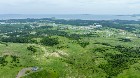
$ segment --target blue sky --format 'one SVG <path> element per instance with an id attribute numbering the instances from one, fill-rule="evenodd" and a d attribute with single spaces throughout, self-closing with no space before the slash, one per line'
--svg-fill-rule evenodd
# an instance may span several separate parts
<path id="1" fill-rule="evenodd" d="M 0 14 L 140 14 L 140 8 L 139 10 L 140 4 L 140 0 L 0 0 Z"/>

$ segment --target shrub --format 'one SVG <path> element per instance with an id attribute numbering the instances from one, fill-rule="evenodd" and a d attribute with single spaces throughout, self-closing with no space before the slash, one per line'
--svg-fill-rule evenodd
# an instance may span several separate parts
<path id="1" fill-rule="evenodd" d="M 85 48 L 88 44 L 89 46 L 89 42 L 83 41 L 78 41 L 78 43 L 81 47 Z"/>
<path id="2" fill-rule="evenodd" d="M 57 38 L 54 38 L 46 37 L 42 39 L 41 42 L 43 45 L 49 46 L 53 46 L 59 44 L 59 42 Z"/>
<path id="3" fill-rule="evenodd" d="M 37 48 L 36 50 L 35 46 L 31 46 L 27 47 L 28 50 L 33 52 L 37 52 Z"/>

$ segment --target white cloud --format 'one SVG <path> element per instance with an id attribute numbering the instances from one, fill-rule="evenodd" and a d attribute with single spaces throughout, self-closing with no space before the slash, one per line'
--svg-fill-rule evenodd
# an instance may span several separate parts
<path id="1" fill-rule="evenodd" d="M 63 13 L 61 14 L 70 13 L 82 13 L 99 14 L 121 14 L 136 13 L 140 13 L 139 9 L 140 5 L 140 0 L 0 0 L 0 13 L 45 13 Z"/>

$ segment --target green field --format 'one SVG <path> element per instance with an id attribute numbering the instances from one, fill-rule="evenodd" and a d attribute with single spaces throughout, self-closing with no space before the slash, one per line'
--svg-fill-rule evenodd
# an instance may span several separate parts
<path id="1" fill-rule="evenodd" d="M 51 22 L 44 22 L 40 23 L 42 19 L 36 19 L 36 24 L 33 22 L 27 23 L 26 25 L 22 24 L 12 25 L 8 24 L 4 25 L 0 25 L 0 78 L 20 78 L 18 77 L 25 78 L 140 78 L 140 44 L 139 34 L 140 28 L 139 30 L 140 25 L 135 21 L 130 21 L 137 24 L 131 24 L 127 21 L 115 21 L 121 24 L 114 24 L 114 21 L 86 21 L 87 23 L 91 24 L 95 22 L 98 22 L 104 26 L 100 28 L 88 29 L 82 30 L 80 25 L 85 21 L 79 20 L 74 22 L 73 21 L 57 20 L 48 20 Z M 68 30 L 67 26 L 74 27 L 78 27 L 75 29 L 73 28 Z M 58 26 L 51 26 L 54 21 Z M 19 21 L 30 21 L 25 19 L 23 20 L 16 20 Z M 61 22 L 63 24 L 58 24 Z M 39 26 L 43 24 L 43 26 Z"/>

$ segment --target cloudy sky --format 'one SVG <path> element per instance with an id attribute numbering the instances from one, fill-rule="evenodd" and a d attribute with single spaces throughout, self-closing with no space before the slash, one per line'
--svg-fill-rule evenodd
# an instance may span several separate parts
<path id="1" fill-rule="evenodd" d="M 140 0 L 0 0 L 0 14 L 140 14 L 140 8 L 139 10 L 140 4 Z"/>

